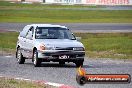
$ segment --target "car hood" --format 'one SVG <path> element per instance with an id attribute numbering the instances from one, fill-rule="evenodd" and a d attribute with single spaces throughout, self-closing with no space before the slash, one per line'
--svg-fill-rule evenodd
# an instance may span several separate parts
<path id="1" fill-rule="evenodd" d="M 61 47 L 63 47 L 61 48 L 66 47 L 84 47 L 82 43 L 76 40 L 62 39 L 36 39 L 37 46 L 39 42 L 39 44 L 44 44 L 46 46 Z"/>

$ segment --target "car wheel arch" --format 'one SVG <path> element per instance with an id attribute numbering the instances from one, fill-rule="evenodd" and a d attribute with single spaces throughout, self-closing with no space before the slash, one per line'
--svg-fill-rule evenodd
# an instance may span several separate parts
<path id="1" fill-rule="evenodd" d="M 21 47 L 19 46 L 18 44 L 17 49 Z"/>
<path id="2" fill-rule="evenodd" d="M 33 52 L 38 49 L 35 47 L 33 48 Z"/>
<path id="3" fill-rule="evenodd" d="M 16 57 L 17 59 L 17 54 L 18 48 L 20 48 L 19 44 L 16 49 Z"/>
<path id="4" fill-rule="evenodd" d="M 34 47 L 32 51 L 32 61 L 33 63 L 33 59 L 34 51 L 38 49 L 35 47 Z"/>

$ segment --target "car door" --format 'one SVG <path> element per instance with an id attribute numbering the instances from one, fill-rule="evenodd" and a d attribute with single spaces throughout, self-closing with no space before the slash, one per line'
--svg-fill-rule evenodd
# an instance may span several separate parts
<path id="1" fill-rule="evenodd" d="M 27 57 L 28 58 L 32 58 L 32 54 L 33 44 L 33 39 L 34 27 L 32 26 L 31 25 L 30 29 L 29 29 L 27 34 L 26 37 L 25 47 L 27 52 L 26 51 Z"/>
<path id="2" fill-rule="evenodd" d="M 19 38 L 19 42 L 21 50 L 23 56 L 26 57 L 26 49 L 25 45 L 26 41 L 26 36 L 30 27 L 31 26 L 25 26 L 23 29 L 23 30 L 20 34 Z"/>

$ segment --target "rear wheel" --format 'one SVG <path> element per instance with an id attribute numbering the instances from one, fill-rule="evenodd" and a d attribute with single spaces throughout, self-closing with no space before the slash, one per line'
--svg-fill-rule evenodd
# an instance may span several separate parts
<path id="1" fill-rule="evenodd" d="M 25 59 L 22 54 L 20 48 L 18 48 L 17 51 L 17 62 L 20 64 L 24 64 L 25 60 Z"/>
<path id="2" fill-rule="evenodd" d="M 77 68 L 78 67 L 83 66 L 83 60 L 79 60 L 75 62 Z"/>
<path id="3" fill-rule="evenodd" d="M 33 63 L 35 67 L 37 67 L 41 66 L 41 59 L 38 59 L 38 54 L 37 50 L 34 50 L 33 55 Z"/>

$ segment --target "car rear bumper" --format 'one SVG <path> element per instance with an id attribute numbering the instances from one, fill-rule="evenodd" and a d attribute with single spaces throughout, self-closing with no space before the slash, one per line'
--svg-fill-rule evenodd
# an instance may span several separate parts
<path id="1" fill-rule="evenodd" d="M 51 50 L 53 51 L 49 50 L 47 50 L 43 52 L 42 51 L 38 51 L 38 58 L 41 58 L 43 60 L 56 61 L 60 61 L 61 60 L 70 62 L 74 62 L 76 60 L 84 60 L 85 52 L 86 51 L 74 51 L 60 50 Z M 59 57 L 64 55 L 68 57 L 69 58 L 62 58 L 60 59 Z"/>

